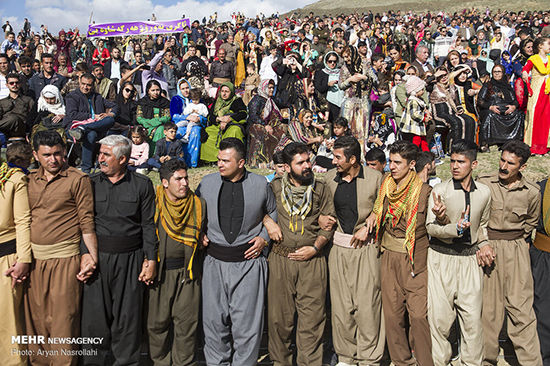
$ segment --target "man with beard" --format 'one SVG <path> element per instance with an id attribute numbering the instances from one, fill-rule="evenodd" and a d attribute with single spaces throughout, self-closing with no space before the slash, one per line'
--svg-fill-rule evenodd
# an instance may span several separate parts
<path id="1" fill-rule="evenodd" d="M 172 159 L 164 163 L 159 170 L 161 184 L 157 188 L 156 212 L 155 221 L 159 239 L 158 262 L 158 281 L 149 291 L 149 304 L 147 325 L 149 338 L 149 348 L 151 359 L 157 364 L 192 365 L 194 360 L 196 333 L 199 315 L 200 293 L 200 278 L 198 245 L 206 212 L 204 201 L 197 197 L 190 189 L 186 163 L 177 159 Z"/>
<path id="2" fill-rule="evenodd" d="M 118 80 L 120 80 L 122 76 L 122 67 L 129 64 L 126 61 L 121 59 L 121 52 L 119 48 L 116 47 L 111 50 L 111 57 L 104 65 L 104 72 L 105 78 L 112 80 L 115 85 L 117 84 Z"/>
<path id="3" fill-rule="evenodd" d="M 96 93 L 100 94 L 104 99 L 114 102 L 116 97 L 116 83 L 111 80 L 104 75 L 104 67 L 99 63 L 94 65 L 92 69 L 92 73 L 95 78 L 95 89 Z"/>
<path id="4" fill-rule="evenodd" d="M 332 151 L 334 156 L 333 163 L 337 168 L 328 172 L 325 180 L 333 198 L 336 218 L 331 218 L 333 223 L 338 223 L 328 261 L 332 315 L 332 330 L 334 347 L 337 354 L 340 366 L 363 364 L 379 364 L 384 353 L 385 337 L 385 328 L 383 323 L 380 284 L 380 260 L 378 247 L 367 241 L 372 230 L 372 221 L 367 220 L 371 214 L 382 180 L 382 174 L 375 170 L 361 165 L 361 148 L 359 142 L 353 136 L 343 136 L 335 141 Z"/>
<path id="5" fill-rule="evenodd" d="M 488 226 L 488 234 L 489 244 L 480 249 L 478 256 L 479 265 L 485 266 L 483 281 L 483 309 L 482 313 L 484 365 L 496 365 L 499 352 L 499 336 L 506 313 L 507 321 L 507 332 L 513 344 L 519 365 L 542 365 L 535 313 L 533 309 L 533 277 L 531 271 L 529 252 L 532 234 L 536 228 L 540 212 L 540 193 L 538 185 L 527 180 L 522 174 L 526 167 L 527 160 L 531 156 L 529 145 L 517 140 L 510 140 L 502 146 L 498 174 L 479 177 L 479 181 L 491 189 L 491 208 Z"/>
<path id="6" fill-rule="evenodd" d="M 150 285 L 155 277 L 158 241 L 154 225 L 155 197 L 153 185 L 147 177 L 127 169 L 132 143 L 128 138 L 120 135 L 109 135 L 98 142 L 101 144 L 98 159 L 101 171 L 92 175 L 91 179 L 94 191 L 96 233 L 98 238 L 98 271 L 84 286 L 82 306 L 82 337 L 103 337 L 103 342 L 99 345 L 83 345 L 83 350 L 87 351 L 83 358 L 83 365 L 138 365 L 140 358 L 141 336 L 142 330 L 144 286 L 141 282 Z"/>
<path id="7" fill-rule="evenodd" d="M 278 221 L 278 234 L 269 257 L 268 311 L 269 349 L 270 356 L 276 365 L 292 365 L 293 356 L 291 349 L 292 335 L 295 324 L 295 315 L 297 314 L 296 334 L 297 362 L 298 366 L 321 366 L 323 355 L 323 335 L 326 317 L 327 263 L 320 250 L 331 240 L 333 232 L 321 229 L 318 222 L 319 215 L 335 217 L 330 190 L 325 183 L 316 179 L 312 172 L 308 146 L 302 143 L 291 143 L 284 148 L 283 155 L 286 172 L 284 176 L 275 178 L 270 184 L 276 198 Z"/>
<path id="8" fill-rule="evenodd" d="M 33 138 L 33 155 L 40 165 L 39 169 L 29 175 L 28 195 L 31 212 L 30 236 L 34 261 L 29 278 L 29 284 L 25 297 L 25 306 L 26 334 L 36 336 L 71 338 L 80 336 L 81 292 L 81 282 L 87 281 L 96 268 L 97 258 L 97 240 L 94 228 L 93 195 L 89 177 L 75 168 L 68 166 L 65 159 L 65 144 L 59 134 L 52 130 L 38 131 Z M 79 358 L 71 353 L 78 350 L 78 345 L 45 342 L 44 344 L 29 344 L 30 357 L 29 362 L 34 365 L 76 365 Z M 82 239 L 86 253 L 82 254 L 79 246 Z"/>
<path id="9" fill-rule="evenodd" d="M 46 85 L 54 85 L 60 90 L 62 90 L 63 86 L 67 83 L 67 79 L 63 76 L 55 72 L 54 67 L 54 55 L 47 53 L 42 53 L 41 58 L 42 72 L 37 73 L 30 78 L 29 83 L 30 90 L 34 93 L 34 98 L 36 102 L 39 98 L 42 90 Z"/>
<path id="10" fill-rule="evenodd" d="M 418 156 L 415 167 L 415 170 L 420 179 L 425 183 L 427 183 L 432 187 L 441 182 L 440 178 L 436 177 L 436 171 L 435 156 L 432 152 L 426 151 L 421 151 Z"/>
<path id="11" fill-rule="evenodd" d="M 24 95 L 21 91 L 21 77 L 17 74 L 11 73 L 6 76 L 6 82 L 10 93 L 7 97 L 0 99 L 0 131 L 8 137 L 24 138 L 27 130 L 27 126 L 31 126 L 34 121 L 36 113 L 34 100 L 30 97 Z"/>
<path id="12" fill-rule="evenodd" d="M 426 265 L 429 240 L 425 228 L 428 198 L 432 188 L 423 183 L 413 170 L 419 153 L 419 148 L 410 142 L 401 140 L 391 145 L 389 164 L 391 174 L 387 175 L 383 181 L 373 209 L 376 225 L 376 239 L 381 248 L 381 280 L 382 302 L 388 347 L 392 362 L 397 365 L 409 365 L 432 366 L 431 340 L 427 315 L 427 276 Z M 406 312 L 410 326 L 408 332 L 406 326 Z M 414 346 L 414 358 L 412 352 Z"/>
<path id="13" fill-rule="evenodd" d="M 481 365 L 483 357 L 483 338 L 480 324 L 482 309 L 482 288 L 483 274 L 476 258 L 477 251 L 488 245 L 487 228 L 491 206 L 491 191 L 486 185 L 473 180 L 472 173 L 477 164 L 477 146 L 474 142 L 466 140 L 457 140 L 452 144 L 450 163 L 452 178 L 435 186 L 430 197 L 426 225 L 428 233 L 431 237 L 428 253 L 428 318 L 431 332 L 433 361 L 437 365 L 448 365 L 451 359 L 451 345 L 448 339 L 452 325 L 458 316 L 460 328 L 461 341 L 460 357 L 462 365 Z"/>
<path id="14" fill-rule="evenodd" d="M 204 354 L 208 365 L 227 365 L 252 366 L 257 364 L 258 355 L 263 329 L 264 303 L 267 280 L 267 263 L 264 251 L 269 237 L 261 219 L 267 214 L 276 221 L 276 208 L 275 199 L 265 178 L 247 171 L 244 167 L 246 154 L 243 142 L 235 138 L 227 138 L 220 142 L 218 157 L 219 173 L 205 175 L 195 193 L 206 202 L 207 218 L 206 234 L 202 244 L 208 248 L 203 267 L 202 288 L 202 314 L 205 339 Z"/>

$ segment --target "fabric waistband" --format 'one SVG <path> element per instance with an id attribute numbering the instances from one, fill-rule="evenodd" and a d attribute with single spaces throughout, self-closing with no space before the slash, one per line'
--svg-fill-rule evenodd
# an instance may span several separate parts
<path id="1" fill-rule="evenodd" d="M 173 270 L 180 269 L 185 267 L 185 258 L 165 258 L 165 269 L 168 270 Z"/>
<path id="2" fill-rule="evenodd" d="M 549 252 L 550 254 L 550 237 L 541 233 L 537 232 L 536 233 L 535 239 L 533 245 L 538 249 L 542 251 Z"/>
<path id="3" fill-rule="evenodd" d="M 212 82 L 215 84 L 223 84 L 223 83 L 231 81 L 230 78 L 226 78 L 216 77 L 214 78 L 213 78 Z"/>
<path id="4" fill-rule="evenodd" d="M 248 243 L 236 246 L 225 246 L 210 242 L 207 247 L 207 254 L 219 260 L 226 262 L 240 262 L 245 261 L 244 254 L 252 245 Z"/>
<path id="5" fill-rule="evenodd" d="M 430 243 L 429 248 L 430 248 L 442 254 L 461 256 L 466 256 L 475 255 L 476 251 L 479 249 L 477 245 L 472 245 L 464 243 L 453 243 L 449 244 L 444 242 L 437 238 L 431 236 Z"/>
<path id="6" fill-rule="evenodd" d="M 488 238 L 490 240 L 515 240 L 523 238 L 524 234 L 524 230 L 510 230 L 506 231 L 496 230 L 489 228 L 487 228 Z"/>
<path id="7" fill-rule="evenodd" d="M 6 242 L 0 243 L 0 257 L 3 257 L 12 254 L 16 253 L 16 239 L 12 239 L 12 240 Z"/>
<path id="8" fill-rule="evenodd" d="M 98 244 L 98 250 L 102 252 L 114 254 L 131 252 L 142 248 L 142 236 L 130 237 L 106 236 L 97 236 Z"/>
<path id="9" fill-rule="evenodd" d="M 288 257 L 289 254 L 294 252 L 303 247 L 307 246 L 290 247 L 279 244 L 273 244 L 271 251 L 278 255 L 279 255 L 283 257 Z M 314 257 L 319 255 L 319 253 L 316 253 Z M 322 253 L 324 248 L 319 251 Z M 314 245 L 309 245 L 312 246 Z"/>
<path id="10" fill-rule="evenodd" d="M 350 249 L 355 249 L 355 248 L 351 246 L 351 240 L 354 236 L 349 234 L 338 232 L 340 231 L 335 231 L 334 233 L 333 240 L 333 244 L 342 247 Z"/>
<path id="11" fill-rule="evenodd" d="M 63 241 L 58 243 L 46 245 L 40 245 L 33 243 L 31 243 L 34 258 L 41 260 L 46 260 L 60 258 L 68 258 L 80 254 L 80 238 L 76 238 Z"/>

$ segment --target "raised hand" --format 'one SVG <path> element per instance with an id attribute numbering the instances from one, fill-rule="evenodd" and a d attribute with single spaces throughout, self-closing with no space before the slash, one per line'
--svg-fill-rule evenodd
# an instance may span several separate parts
<path id="1" fill-rule="evenodd" d="M 443 203 L 440 195 L 436 195 L 435 192 L 432 192 L 432 196 L 434 201 L 434 205 L 432 209 L 432 211 L 438 220 L 440 221 L 444 220 L 446 213 L 446 205 Z"/>
<path id="2" fill-rule="evenodd" d="M 466 209 L 461 213 L 461 217 L 458 222 L 457 225 L 457 229 L 461 231 L 465 230 L 471 226 L 471 222 L 469 220 L 470 205 L 467 205 Z"/>

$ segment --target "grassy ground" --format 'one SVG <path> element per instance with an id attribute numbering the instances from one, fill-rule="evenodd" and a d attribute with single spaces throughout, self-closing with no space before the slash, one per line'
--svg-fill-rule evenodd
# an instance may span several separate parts
<path id="1" fill-rule="evenodd" d="M 527 167 L 525 171 L 525 176 L 529 179 L 536 182 L 541 180 L 550 174 L 550 156 L 534 156 L 529 159 Z M 492 148 L 491 153 L 478 154 L 478 166 L 474 174 L 476 177 L 480 175 L 493 173 L 497 172 L 500 153 L 496 148 Z M 189 170 L 190 182 L 192 189 L 195 189 L 205 175 L 216 172 L 218 170 L 214 165 L 209 167 L 202 167 Z M 437 176 L 444 180 L 451 178 L 449 163 L 449 158 L 446 158 L 441 165 L 437 166 Z M 158 173 L 152 172 L 148 175 L 155 185 L 159 183 Z M 270 170 L 260 169 L 250 169 L 252 172 L 263 175 L 269 174 Z"/>

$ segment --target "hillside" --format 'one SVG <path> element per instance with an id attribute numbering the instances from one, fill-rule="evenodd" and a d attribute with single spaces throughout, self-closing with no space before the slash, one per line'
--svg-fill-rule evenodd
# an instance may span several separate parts
<path id="1" fill-rule="evenodd" d="M 346 14 L 354 12 L 366 12 L 370 10 L 374 13 L 395 10 L 420 12 L 424 12 L 428 11 L 435 12 L 443 11 L 448 12 L 460 11 L 466 8 L 472 8 L 485 9 L 486 6 L 492 9 L 498 9 L 518 11 L 521 10 L 545 10 L 550 9 L 550 2 L 547 0 L 525 0 L 511 1 L 487 0 L 482 2 L 470 0 L 461 1 L 451 0 L 387 0 L 383 2 L 372 0 L 343 0 L 339 1 L 327 0 L 321 0 L 299 9 L 289 12 L 290 13 L 296 12 L 300 14 L 306 14 L 312 12 L 317 15 L 333 15 L 342 13 Z"/>

